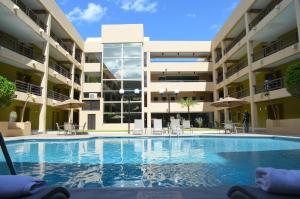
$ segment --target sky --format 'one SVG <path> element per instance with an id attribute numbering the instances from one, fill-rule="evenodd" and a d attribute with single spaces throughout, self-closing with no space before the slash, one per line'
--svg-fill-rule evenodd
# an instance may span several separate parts
<path id="1" fill-rule="evenodd" d="M 55 0 L 74 25 L 83 38 L 92 37 L 100 37 L 101 33 L 100 29 L 102 24 L 144 24 L 144 28 L 145 36 L 150 37 L 151 40 L 183 40 L 190 41 L 199 40 L 203 41 L 208 40 L 212 40 L 238 4 L 240 0 Z"/>

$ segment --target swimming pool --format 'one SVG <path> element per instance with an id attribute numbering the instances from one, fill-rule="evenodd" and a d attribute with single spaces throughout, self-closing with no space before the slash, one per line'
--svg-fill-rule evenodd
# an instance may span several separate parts
<path id="1" fill-rule="evenodd" d="M 102 187 L 191 187 L 200 186 L 211 187 L 223 185 L 244 184 L 253 184 L 255 168 L 260 166 L 290 169 L 300 169 L 300 142 L 286 139 L 263 138 L 205 137 L 181 137 L 177 138 L 98 138 L 79 140 L 48 140 L 40 141 L 36 140 L 26 141 L 8 142 L 7 146 L 18 174 L 31 175 L 43 178 L 51 185 L 60 185 L 72 188 L 83 187 L 87 188 Z M 0 172 L 5 170 L 4 158 L 0 154 Z"/>

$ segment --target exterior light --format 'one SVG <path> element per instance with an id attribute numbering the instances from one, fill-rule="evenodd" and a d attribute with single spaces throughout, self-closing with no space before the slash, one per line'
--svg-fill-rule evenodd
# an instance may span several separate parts
<path id="1" fill-rule="evenodd" d="M 39 30 L 40 34 L 44 33 L 44 31 L 41 27 Z"/>
<path id="2" fill-rule="evenodd" d="M 55 71 L 53 73 L 55 76 L 59 73 Z"/>
<path id="3" fill-rule="evenodd" d="M 13 9 L 14 11 L 18 11 L 20 9 L 19 6 L 15 5 L 14 4 Z"/>
<path id="4" fill-rule="evenodd" d="M 164 94 L 164 90 L 162 89 L 160 89 L 159 92 L 161 95 Z"/>
<path id="5" fill-rule="evenodd" d="M 135 94 L 139 94 L 140 92 L 140 90 L 139 89 L 135 89 L 134 92 Z"/>
<path id="6" fill-rule="evenodd" d="M 119 92 L 119 94 L 123 95 L 125 93 L 124 89 L 120 89 Z"/>
<path id="7" fill-rule="evenodd" d="M 177 95 L 178 93 L 179 95 L 179 89 L 175 89 L 174 93 Z"/>

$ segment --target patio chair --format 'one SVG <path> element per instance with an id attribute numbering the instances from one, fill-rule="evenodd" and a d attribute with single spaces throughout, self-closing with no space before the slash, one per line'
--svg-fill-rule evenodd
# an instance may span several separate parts
<path id="1" fill-rule="evenodd" d="M 72 134 L 72 125 L 70 123 L 66 122 L 64 124 L 64 129 L 65 135 Z"/>
<path id="2" fill-rule="evenodd" d="M 57 135 L 60 135 L 63 130 L 58 123 L 56 123 L 56 127 L 58 132 L 57 131 Z"/>
<path id="3" fill-rule="evenodd" d="M 152 134 L 158 135 L 162 135 L 163 133 L 162 120 L 160 119 L 156 119 L 152 120 L 154 121 L 154 126 L 152 132 Z"/>
<path id="4" fill-rule="evenodd" d="M 190 120 L 183 120 L 182 126 L 183 130 L 183 133 L 185 129 L 191 130 L 190 131 L 193 135 L 193 129 L 190 123 Z"/>
<path id="5" fill-rule="evenodd" d="M 142 135 L 143 133 L 143 120 L 139 119 L 135 119 L 134 121 L 134 125 L 133 134 L 136 135 Z"/>
<path id="6" fill-rule="evenodd" d="M 222 124 L 217 121 L 215 121 L 215 127 L 218 131 L 218 133 L 222 133 L 220 132 L 224 129 L 223 128 Z"/>
<path id="7" fill-rule="evenodd" d="M 182 133 L 182 131 L 180 125 L 180 119 L 171 119 L 171 125 L 170 123 L 171 133 L 174 134 L 178 135 Z"/>
<path id="8" fill-rule="evenodd" d="M 78 134 L 81 135 L 87 134 L 89 133 L 85 132 L 86 124 L 85 122 L 84 124 L 81 129 L 79 125 L 77 130 L 76 128 L 75 130 L 75 134 L 78 135 Z"/>
<path id="9" fill-rule="evenodd" d="M 233 123 L 225 123 L 224 126 L 225 135 L 229 130 L 229 133 L 237 133 L 237 129 L 235 124 Z"/>

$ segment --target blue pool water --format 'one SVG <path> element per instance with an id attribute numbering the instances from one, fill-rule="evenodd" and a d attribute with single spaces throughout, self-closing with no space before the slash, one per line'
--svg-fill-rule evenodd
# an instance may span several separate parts
<path id="1" fill-rule="evenodd" d="M 243 184 L 254 184 L 255 167 L 271 167 L 289 169 L 300 169 L 300 142 L 290 140 L 267 138 L 230 138 L 198 137 L 186 138 L 104 138 L 80 140 L 42 141 L 21 141 L 8 143 L 8 148 L 18 174 L 37 176 L 44 179 L 51 185 L 60 185 L 68 187 L 83 187 L 87 188 L 100 187 L 192 187 L 202 186 L 209 187 L 224 185 Z M 1 153 L 0 158 L 0 168 L 2 173 L 7 170 Z"/>

